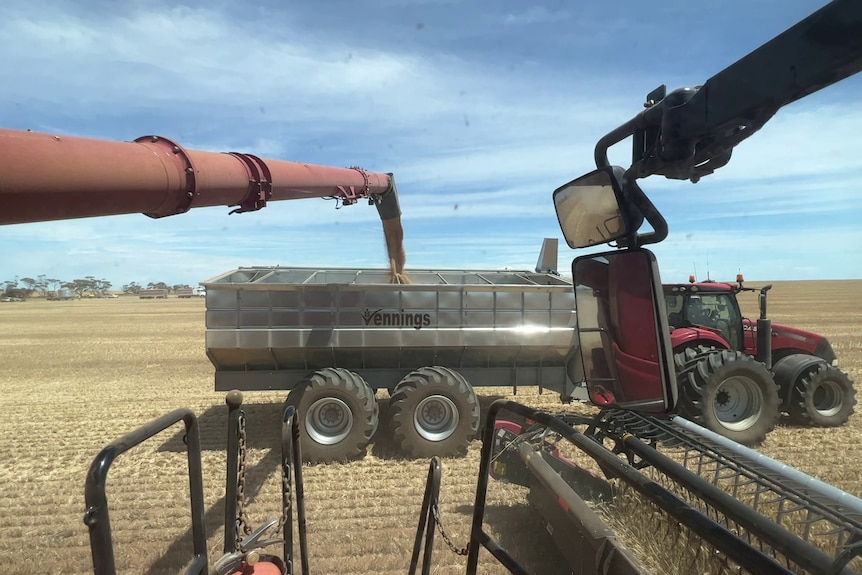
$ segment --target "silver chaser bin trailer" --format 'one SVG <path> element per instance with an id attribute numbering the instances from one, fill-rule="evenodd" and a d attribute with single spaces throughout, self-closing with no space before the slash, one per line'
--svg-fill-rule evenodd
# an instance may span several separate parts
<path id="1" fill-rule="evenodd" d="M 303 427 L 302 448 L 308 459 L 322 461 L 346 459 L 361 454 L 378 428 L 377 389 L 390 391 L 390 431 L 403 450 L 416 457 L 462 454 L 479 427 L 479 407 L 473 388 L 481 386 L 536 386 L 556 391 L 567 400 L 578 386 L 574 299 L 571 282 L 552 273 L 500 271 L 409 271 L 409 285 L 389 284 L 389 270 L 255 267 L 238 269 L 203 282 L 206 288 L 206 348 L 215 369 L 215 390 L 290 390 L 287 401 L 297 406 Z"/>

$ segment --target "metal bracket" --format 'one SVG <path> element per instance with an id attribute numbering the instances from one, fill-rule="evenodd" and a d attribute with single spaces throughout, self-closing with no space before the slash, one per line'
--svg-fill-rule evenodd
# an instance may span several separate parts
<path id="1" fill-rule="evenodd" d="M 250 211 L 256 211 L 266 206 L 267 201 L 272 198 L 272 180 L 270 170 L 263 160 L 258 157 L 253 155 L 234 152 L 228 153 L 244 163 L 249 173 L 249 185 L 247 193 L 245 197 L 238 205 L 239 207 L 230 211 L 229 214 L 249 212 Z"/>
<path id="2" fill-rule="evenodd" d="M 336 186 L 336 188 L 341 194 L 342 205 L 351 205 L 356 204 L 359 198 L 369 198 L 369 180 L 367 172 L 358 166 L 351 166 L 349 169 L 355 170 L 363 176 L 364 182 L 364 186 L 361 191 L 357 192 L 355 186 Z"/>

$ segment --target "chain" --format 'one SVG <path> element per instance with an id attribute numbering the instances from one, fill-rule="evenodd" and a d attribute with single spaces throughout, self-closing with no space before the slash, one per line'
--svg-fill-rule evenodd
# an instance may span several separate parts
<path id="1" fill-rule="evenodd" d="M 246 464 L 246 430 L 244 414 L 241 410 L 238 417 L 238 459 L 237 482 L 236 507 L 237 512 L 235 533 L 236 543 L 236 549 L 239 549 L 240 543 L 244 535 L 251 534 L 251 529 L 246 518 L 244 508 L 244 495 Z"/>
<path id="2" fill-rule="evenodd" d="M 238 419 L 238 456 L 237 479 L 236 511 L 237 513 L 235 535 L 236 549 L 239 549 L 241 540 L 246 536 L 252 533 L 251 522 L 244 508 L 244 490 L 246 482 L 246 466 L 247 440 L 244 414 L 241 410 Z M 292 506 L 292 495 L 291 480 L 288 474 L 282 473 L 283 488 L 286 495 L 284 507 L 278 523 L 275 528 L 276 534 L 289 522 Z"/>
<path id="3" fill-rule="evenodd" d="M 442 539 L 452 552 L 461 556 L 466 556 L 468 552 L 467 548 L 459 548 L 454 545 L 442 525 L 440 518 L 439 506 L 435 503 L 431 507 L 432 514 Z"/>
<path id="4" fill-rule="evenodd" d="M 291 478 L 285 466 L 290 463 L 290 460 L 286 459 L 282 463 L 282 487 L 284 495 L 284 501 L 282 515 L 276 528 L 276 534 L 283 526 L 285 529 L 285 538 L 287 538 L 287 533 L 286 531 L 290 522 L 292 507 L 292 491 Z"/>

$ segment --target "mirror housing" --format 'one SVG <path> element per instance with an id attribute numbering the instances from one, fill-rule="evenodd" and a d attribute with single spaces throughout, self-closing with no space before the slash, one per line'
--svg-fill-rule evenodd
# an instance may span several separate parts
<path id="1" fill-rule="evenodd" d="M 553 199 L 559 223 L 568 245 L 572 248 L 582 248 L 606 243 L 626 237 L 637 230 L 641 222 L 631 222 L 621 208 L 623 168 L 611 166 L 606 168 L 601 168 L 577 178 L 554 191 Z"/>
<path id="2" fill-rule="evenodd" d="M 589 395 L 592 402 L 602 407 L 618 407 L 652 413 L 668 413 L 675 407 L 677 394 L 676 383 L 672 367 L 671 348 L 665 305 L 655 256 L 647 250 L 638 248 L 583 256 L 575 259 L 572 268 L 574 283 L 579 345 Z"/>

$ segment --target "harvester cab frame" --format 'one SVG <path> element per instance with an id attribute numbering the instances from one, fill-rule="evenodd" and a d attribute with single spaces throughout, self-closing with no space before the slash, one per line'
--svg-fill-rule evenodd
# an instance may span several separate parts
<path id="1" fill-rule="evenodd" d="M 674 408 L 677 394 L 676 383 L 673 377 L 669 333 L 657 263 L 654 255 L 640 246 L 659 242 L 667 236 L 668 228 L 665 220 L 628 172 L 617 166 L 600 167 L 558 188 L 553 194 L 553 200 L 562 231 L 568 245 L 575 249 L 613 242 L 625 249 L 578 257 L 571 263 L 578 323 L 578 349 L 591 402 L 601 406 L 613 406 L 655 413 L 668 413 Z M 652 227 L 652 232 L 638 233 L 644 221 Z"/>
<path id="2" fill-rule="evenodd" d="M 585 501 L 628 488 L 670 518 L 668 532 L 680 534 L 680 554 L 690 549 L 717 557 L 722 572 L 848 574 L 862 570 L 862 500 L 678 417 L 665 415 L 674 406 L 677 390 L 671 374 L 669 331 L 655 257 L 642 246 L 663 240 L 669 232 L 665 220 L 635 181 L 653 174 L 695 181 L 729 162 L 733 147 L 762 126 L 782 106 L 862 70 L 862 4 L 855 0 L 836 0 L 699 86 L 667 93 L 663 86 L 648 95 L 646 110 L 599 140 L 595 150 L 597 169 L 555 191 L 553 199 L 566 240 L 573 249 L 614 242 L 622 249 L 575 258 L 572 270 L 582 324 L 578 327 L 591 396 L 605 408 L 597 416 L 551 415 L 502 399 L 491 405 L 484 428 L 465 572 L 476 574 L 481 547 L 512 573 L 529 573 L 483 527 L 489 477 L 530 487 L 529 500 L 539 512 L 574 573 L 648 573 Z M 242 457 L 243 425 L 239 394 L 228 394 L 229 413 L 224 557 L 216 565 L 219 573 L 308 573 L 299 432 L 292 406 L 287 408 L 282 425 L 283 541 L 274 537 L 261 542 L 262 528 L 246 532 L 240 522 Z M 96 573 L 113 573 L 114 563 L 104 487 L 109 464 L 124 451 L 180 420 L 186 423 L 195 554 L 189 573 L 207 572 L 206 544 L 202 527 L 200 446 L 194 415 L 180 409 L 108 445 L 94 461 L 87 481 L 87 513 Z M 431 460 L 409 571 L 415 573 L 422 555 L 422 573 L 430 572 L 440 480 L 440 460 Z M 609 165 L 607 148 L 632 136 L 633 160 L 629 169 Z M 605 478 L 592 473 L 565 456 L 554 442 L 572 445 L 576 454 L 597 463 Z M 262 550 L 261 545 L 284 544 L 283 563 Z M 292 539 L 294 515 L 300 539 L 300 561 L 293 556 Z M 623 327 L 623 310 L 636 321 Z M 504 413 L 516 418 L 512 421 L 497 420 Z M 653 229 L 640 234 L 644 221 Z M 632 279 L 620 282 L 620 271 Z"/>

